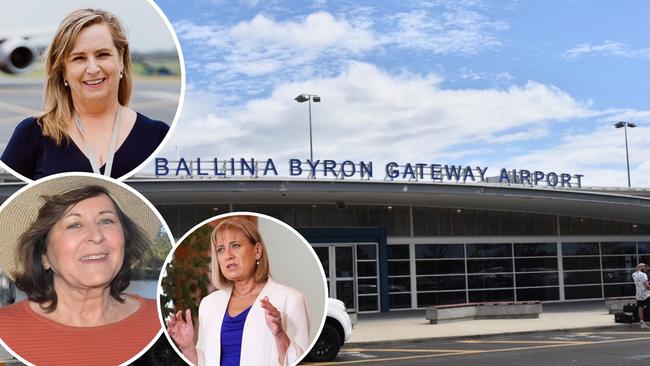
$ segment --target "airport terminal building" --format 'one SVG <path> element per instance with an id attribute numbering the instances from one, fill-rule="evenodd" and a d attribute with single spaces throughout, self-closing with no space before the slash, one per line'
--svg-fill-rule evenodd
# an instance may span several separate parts
<path id="1" fill-rule="evenodd" d="M 437 182 L 405 180 L 364 180 L 309 178 L 254 177 L 185 176 L 134 177 L 127 182 L 148 198 L 159 209 L 176 238 L 207 218 L 227 212 L 248 211 L 268 214 L 284 221 L 300 231 L 311 244 L 320 259 L 327 277 L 330 294 L 360 312 L 382 312 L 421 308 L 432 305 L 470 302 L 539 300 L 552 302 L 597 299 L 635 294 L 631 274 L 638 261 L 650 262 L 650 191 L 642 189 L 595 189 L 522 185 L 510 183 L 468 182 Z M 8 182 L 1 185 L 3 200 L 21 184 Z"/>
<path id="2" fill-rule="evenodd" d="M 611 190 L 607 191 L 582 188 L 581 175 L 561 173 L 500 169 L 490 175 L 487 167 L 451 166 L 436 164 L 387 163 L 382 170 L 367 162 L 322 160 L 314 163 L 293 158 L 285 164 L 270 160 L 233 159 L 228 160 L 172 162 L 156 159 L 156 177 L 135 179 L 130 183 L 153 202 L 165 218 L 175 236 L 179 237 L 198 222 L 217 214 L 235 211 L 253 211 L 277 217 L 299 230 L 314 247 L 327 277 L 330 294 L 361 312 L 378 312 L 420 308 L 432 305 L 470 302 L 539 300 L 544 301 L 570 301 L 634 295 L 631 274 L 638 261 L 650 262 L 650 190 Z M 279 174 L 281 164 L 289 169 Z"/>

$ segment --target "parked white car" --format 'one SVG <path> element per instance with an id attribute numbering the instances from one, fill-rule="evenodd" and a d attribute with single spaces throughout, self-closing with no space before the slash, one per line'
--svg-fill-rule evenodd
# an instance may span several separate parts
<path id="1" fill-rule="evenodd" d="M 340 300 L 329 298 L 328 300 L 327 317 L 322 330 L 314 346 L 306 357 L 307 360 L 318 362 L 330 361 L 336 357 L 342 345 L 350 339 L 353 323 L 350 316 L 346 310 L 344 303 Z"/>

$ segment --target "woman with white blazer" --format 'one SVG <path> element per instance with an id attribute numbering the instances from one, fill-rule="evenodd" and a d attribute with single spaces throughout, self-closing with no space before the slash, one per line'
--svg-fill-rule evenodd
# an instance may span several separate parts
<path id="1" fill-rule="evenodd" d="M 270 266 L 264 243 L 255 223 L 234 215 L 221 222 L 216 226 L 211 235 L 212 271 L 212 282 L 218 290 L 207 296 L 201 301 L 199 312 L 199 334 L 196 346 L 193 341 L 194 331 L 190 311 L 186 310 L 185 321 L 181 310 L 168 321 L 169 334 L 178 345 L 186 358 L 196 365 L 244 366 L 255 365 L 288 365 L 296 363 L 309 345 L 309 319 L 304 296 L 297 290 L 277 283 L 270 278 Z"/>

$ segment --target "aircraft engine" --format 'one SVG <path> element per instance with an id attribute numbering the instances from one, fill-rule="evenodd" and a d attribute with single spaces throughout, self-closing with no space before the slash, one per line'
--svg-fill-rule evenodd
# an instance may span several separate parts
<path id="1" fill-rule="evenodd" d="M 28 71 L 35 62 L 39 54 L 36 47 L 23 38 L 11 38 L 0 41 L 0 70 L 12 74 L 22 73 Z"/>

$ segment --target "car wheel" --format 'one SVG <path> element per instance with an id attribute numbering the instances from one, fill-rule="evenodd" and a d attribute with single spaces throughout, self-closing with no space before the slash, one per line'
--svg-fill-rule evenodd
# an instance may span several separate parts
<path id="1" fill-rule="evenodd" d="M 325 324 L 321 333 L 313 348 L 308 355 L 308 357 L 311 361 L 320 362 L 330 361 L 335 358 L 339 351 L 341 346 L 341 338 L 335 327 L 329 324 Z"/>

